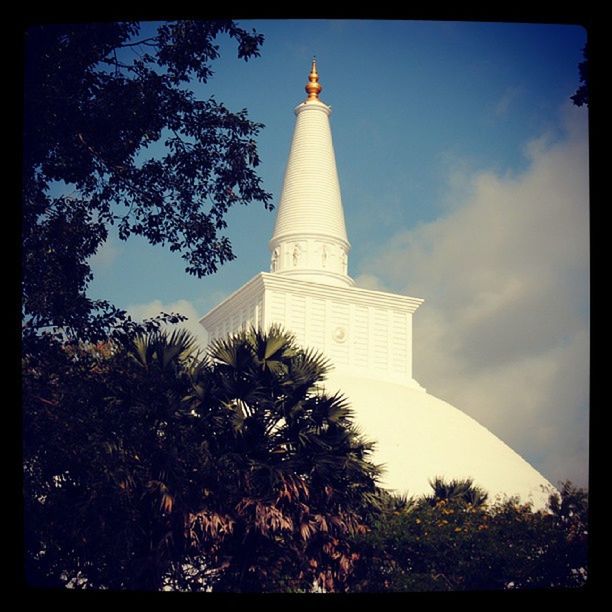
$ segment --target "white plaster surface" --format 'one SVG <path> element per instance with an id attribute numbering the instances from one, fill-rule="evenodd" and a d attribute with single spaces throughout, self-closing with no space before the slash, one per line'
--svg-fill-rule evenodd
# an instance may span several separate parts
<path id="1" fill-rule="evenodd" d="M 382 380 L 388 380 L 422 388 L 412 377 L 412 316 L 423 301 L 417 298 L 352 287 L 342 287 L 300 280 L 274 273 L 260 273 L 201 318 L 200 323 L 206 328 L 210 341 L 249 327 L 269 328 L 273 324 L 279 324 L 294 333 L 299 344 L 323 352 L 336 366 L 348 368 L 356 375 L 368 374 Z"/>
<path id="2" fill-rule="evenodd" d="M 357 423 L 365 437 L 377 443 L 373 459 L 375 463 L 384 464 L 385 470 L 381 483 L 389 489 L 418 496 L 432 491 L 428 481 L 439 475 L 447 479 L 473 478 L 475 484 L 488 491 L 491 502 L 498 496 L 518 495 L 523 502 L 532 501 L 536 509 L 544 507 L 553 486 L 527 462 L 496 436 L 473 419 L 452 405 L 421 390 L 408 386 L 335 371 L 324 385 L 328 392 L 340 391 L 349 399 Z"/>
<path id="3" fill-rule="evenodd" d="M 340 286 L 351 286 L 354 282 L 347 276 L 347 263 L 350 246 L 347 237 L 329 119 L 331 108 L 318 100 L 313 100 L 299 104 L 295 110 L 296 122 L 273 234 L 269 244 L 271 255 L 271 271 L 298 279 Z"/>

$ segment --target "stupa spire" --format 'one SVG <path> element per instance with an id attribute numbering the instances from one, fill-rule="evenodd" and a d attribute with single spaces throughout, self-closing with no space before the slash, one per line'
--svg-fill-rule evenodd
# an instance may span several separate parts
<path id="1" fill-rule="evenodd" d="M 296 123 L 274 230 L 269 246 L 271 253 L 271 271 L 298 279 L 339 286 L 353 286 L 353 282 L 347 273 L 349 245 L 347 236 L 329 119 L 331 108 L 318 99 L 322 89 L 314 57 L 305 89 L 309 97 L 294 109 L 296 116 Z"/>

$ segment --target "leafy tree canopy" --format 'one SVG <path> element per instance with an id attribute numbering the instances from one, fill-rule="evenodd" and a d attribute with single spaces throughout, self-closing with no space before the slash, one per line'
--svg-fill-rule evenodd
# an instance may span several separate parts
<path id="1" fill-rule="evenodd" d="M 245 592 L 310 590 L 315 584 L 326 590 L 351 592 L 575 588 L 587 584 L 587 493 L 566 483 L 550 498 L 547 510 L 537 511 L 515 499 L 488 502 L 487 494 L 470 480 L 448 482 L 438 477 L 432 481 L 432 494 L 416 498 L 399 497 L 376 488 L 378 470 L 370 461 L 371 445 L 363 440 L 352 425 L 350 410 L 341 395 L 327 396 L 320 387 L 328 368 L 324 359 L 297 346 L 293 338 L 274 328 L 267 335 L 252 330 L 214 344 L 206 356 L 197 353 L 193 339 L 183 331 L 161 332 L 153 325 L 151 333 L 135 336 L 132 329 L 116 331 L 111 340 L 96 345 L 52 344 L 40 355 L 24 357 L 24 497 L 27 577 L 30 584 L 79 588 L 216 590 Z"/>
<path id="2" fill-rule="evenodd" d="M 356 539 L 359 558 L 349 582 L 350 590 L 362 592 L 395 591 L 471 591 L 525 589 L 578 588 L 586 585 L 588 576 L 588 525 L 586 492 L 567 483 L 563 484 L 559 493 L 551 495 L 546 510 L 537 511 L 513 498 L 487 503 L 485 493 L 470 480 L 447 482 L 438 477 L 432 482 L 433 494 L 416 499 L 389 498 L 370 532 Z"/>
<path id="3" fill-rule="evenodd" d="M 23 311 L 27 336 L 44 329 L 61 328 L 65 334 L 94 342 L 105 337 L 111 326 L 126 319 L 125 314 L 106 301 L 89 299 L 86 290 L 93 276 L 88 260 L 108 238 L 110 226 L 116 226 L 121 240 L 137 234 L 153 244 L 167 245 L 185 259 L 187 272 L 200 277 L 214 272 L 221 264 L 234 258 L 230 242 L 224 234 L 226 213 L 232 205 L 260 202 L 269 209 L 271 196 L 264 191 L 254 170 L 259 163 L 255 139 L 262 126 L 249 120 L 245 110 L 233 113 L 213 97 L 199 100 L 189 88 L 192 79 L 206 84 L 212 75 L 212 62 L 220 56 L 216 38 L 226 34 L 238 44 L 238 57 L 246 60 L 258 55 L 264 36 L 244 30 L 230 20 L 165 22 L 150 34 L 142 34 L 138 22 L 32 26 L 25 35 L 22 273 Z"/>
<path id="4" fill-rule="evenodd" d="M 91 588 L 155 590 L 165 587 L 188 590 L 251 591 L 310 590 L 316 583 L 330 592 L 344 589 L 357 557 L 348 536 L 366 532 L 363 517 L 375 511 L 377 469 L 369 460 L 371 446 L 356 433 L 346 401 L 339 395 L 328 396 L 318 387 L 327 372 L 326 362 L 316 354 L 299 348 L 292 337 L 275 328 L 264 334 L 252 330 L 215 344 L 206 357 L 196 353 L 193 339 L 183 331 L 158 332 L 80 347 L 71 345 L 24 362 L 24 422 L 26 570 L 29 584 Z"/>

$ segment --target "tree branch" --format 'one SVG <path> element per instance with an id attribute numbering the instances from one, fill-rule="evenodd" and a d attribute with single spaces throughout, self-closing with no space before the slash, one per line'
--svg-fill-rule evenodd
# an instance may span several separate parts
<path id="1" fill-rule="evenodd" d="M 136 41 L 132 43 L 125 43 L 116 46 L 119 48 L 124 48 L 137 46 L 141 45 L 145 45 L 153 47 L 157 47 L 157 44 L 152 44 L 148 41 L 157 41 L 159 37 L 155 36 L 154 37 L 150 37 L 143 39 L 140 41 Z"/>

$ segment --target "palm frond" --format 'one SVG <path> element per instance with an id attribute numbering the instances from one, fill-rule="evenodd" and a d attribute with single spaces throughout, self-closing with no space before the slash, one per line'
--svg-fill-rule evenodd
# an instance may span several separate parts
<path id="1" fill-rule="evenodd" d="M 195 336 L 185 329 L 174 329 L 170 334 L 165 330 L 157 330 L 136 336 L 128 346 L 128 353 L 143 367 L 148 368 L 155 362 L 159 363 L 164 370 L 171 363 L 175 361 L 185 362 L 193 354 L 197 347 Z"/>
<path id="2" fill-rule="evenodd" d="M 488 493 L 478 486 L 475 486 L 472 478 L 446 480 L 439 476 L 429 481 L 434 493 L 425 497 L 426 501 L 433 505 L 442 500 L 460 500 L 466 503 L 476 506 L 483 505 L 488 500 Z"/>
<path id="3" fill-rule="evenodd" d="M 252 363 L 253 353 L 248 343 L 239 335 L 233 335 L 226 338 L 220 338 L 213 342 L 208 348 L 208 357 L 215 362 L 226 365 L 237 370 L 241 370 L 246 368 Z"/>
<path id="4" fill-rule="evenodd" d="M 142 336 L 137 336 L 128 347 L 128 351 L 131 356 L 141 365 L 146 368 L 149 362 L 149 355 L 150 345 L 146 342 L 146 337 Z"/>
<path id="5" fill-rule="evenodd" d="M 261 348 L 263 350 L 257 352 L 262 355 L 262 361 L 267 361 L 273 358 L 278 359 L 286 358 L 293 348 L 291 340 L 284 333 L 279 330 L 271 330 L 267 335 L 262 343 Z"/>
<path id="6" fill-rule="evenodd" d="M 323 381 L 328 373 L 332 368 L 331 363 L 323 354 L 312 348 L 307 349 L 297 352 L 290 361 L 289 366 L 289 376 L 294 383 L 298 385 L 303 385 L 312 386 L 319 382 Z"/>
<path id="7" fill-rule="evenodd" d="M 352 412 L 348 398 L 338 392 L 330 397 L 325 398 L 326 418 L 333 423 L 337 423 L 351 416 Z"/>
<path id="8" fill-rule="evenodd" d="M 175 349 L 180 349 L 177 354 L 182 362 L 184 361 L 189 357 L 193 355 L 197 350 L 198 346 L 196 337 L 191 332 L 184 328 L 177 328 L 172 330 L 169 336 L 166 336 L 166 345 Z"/>

